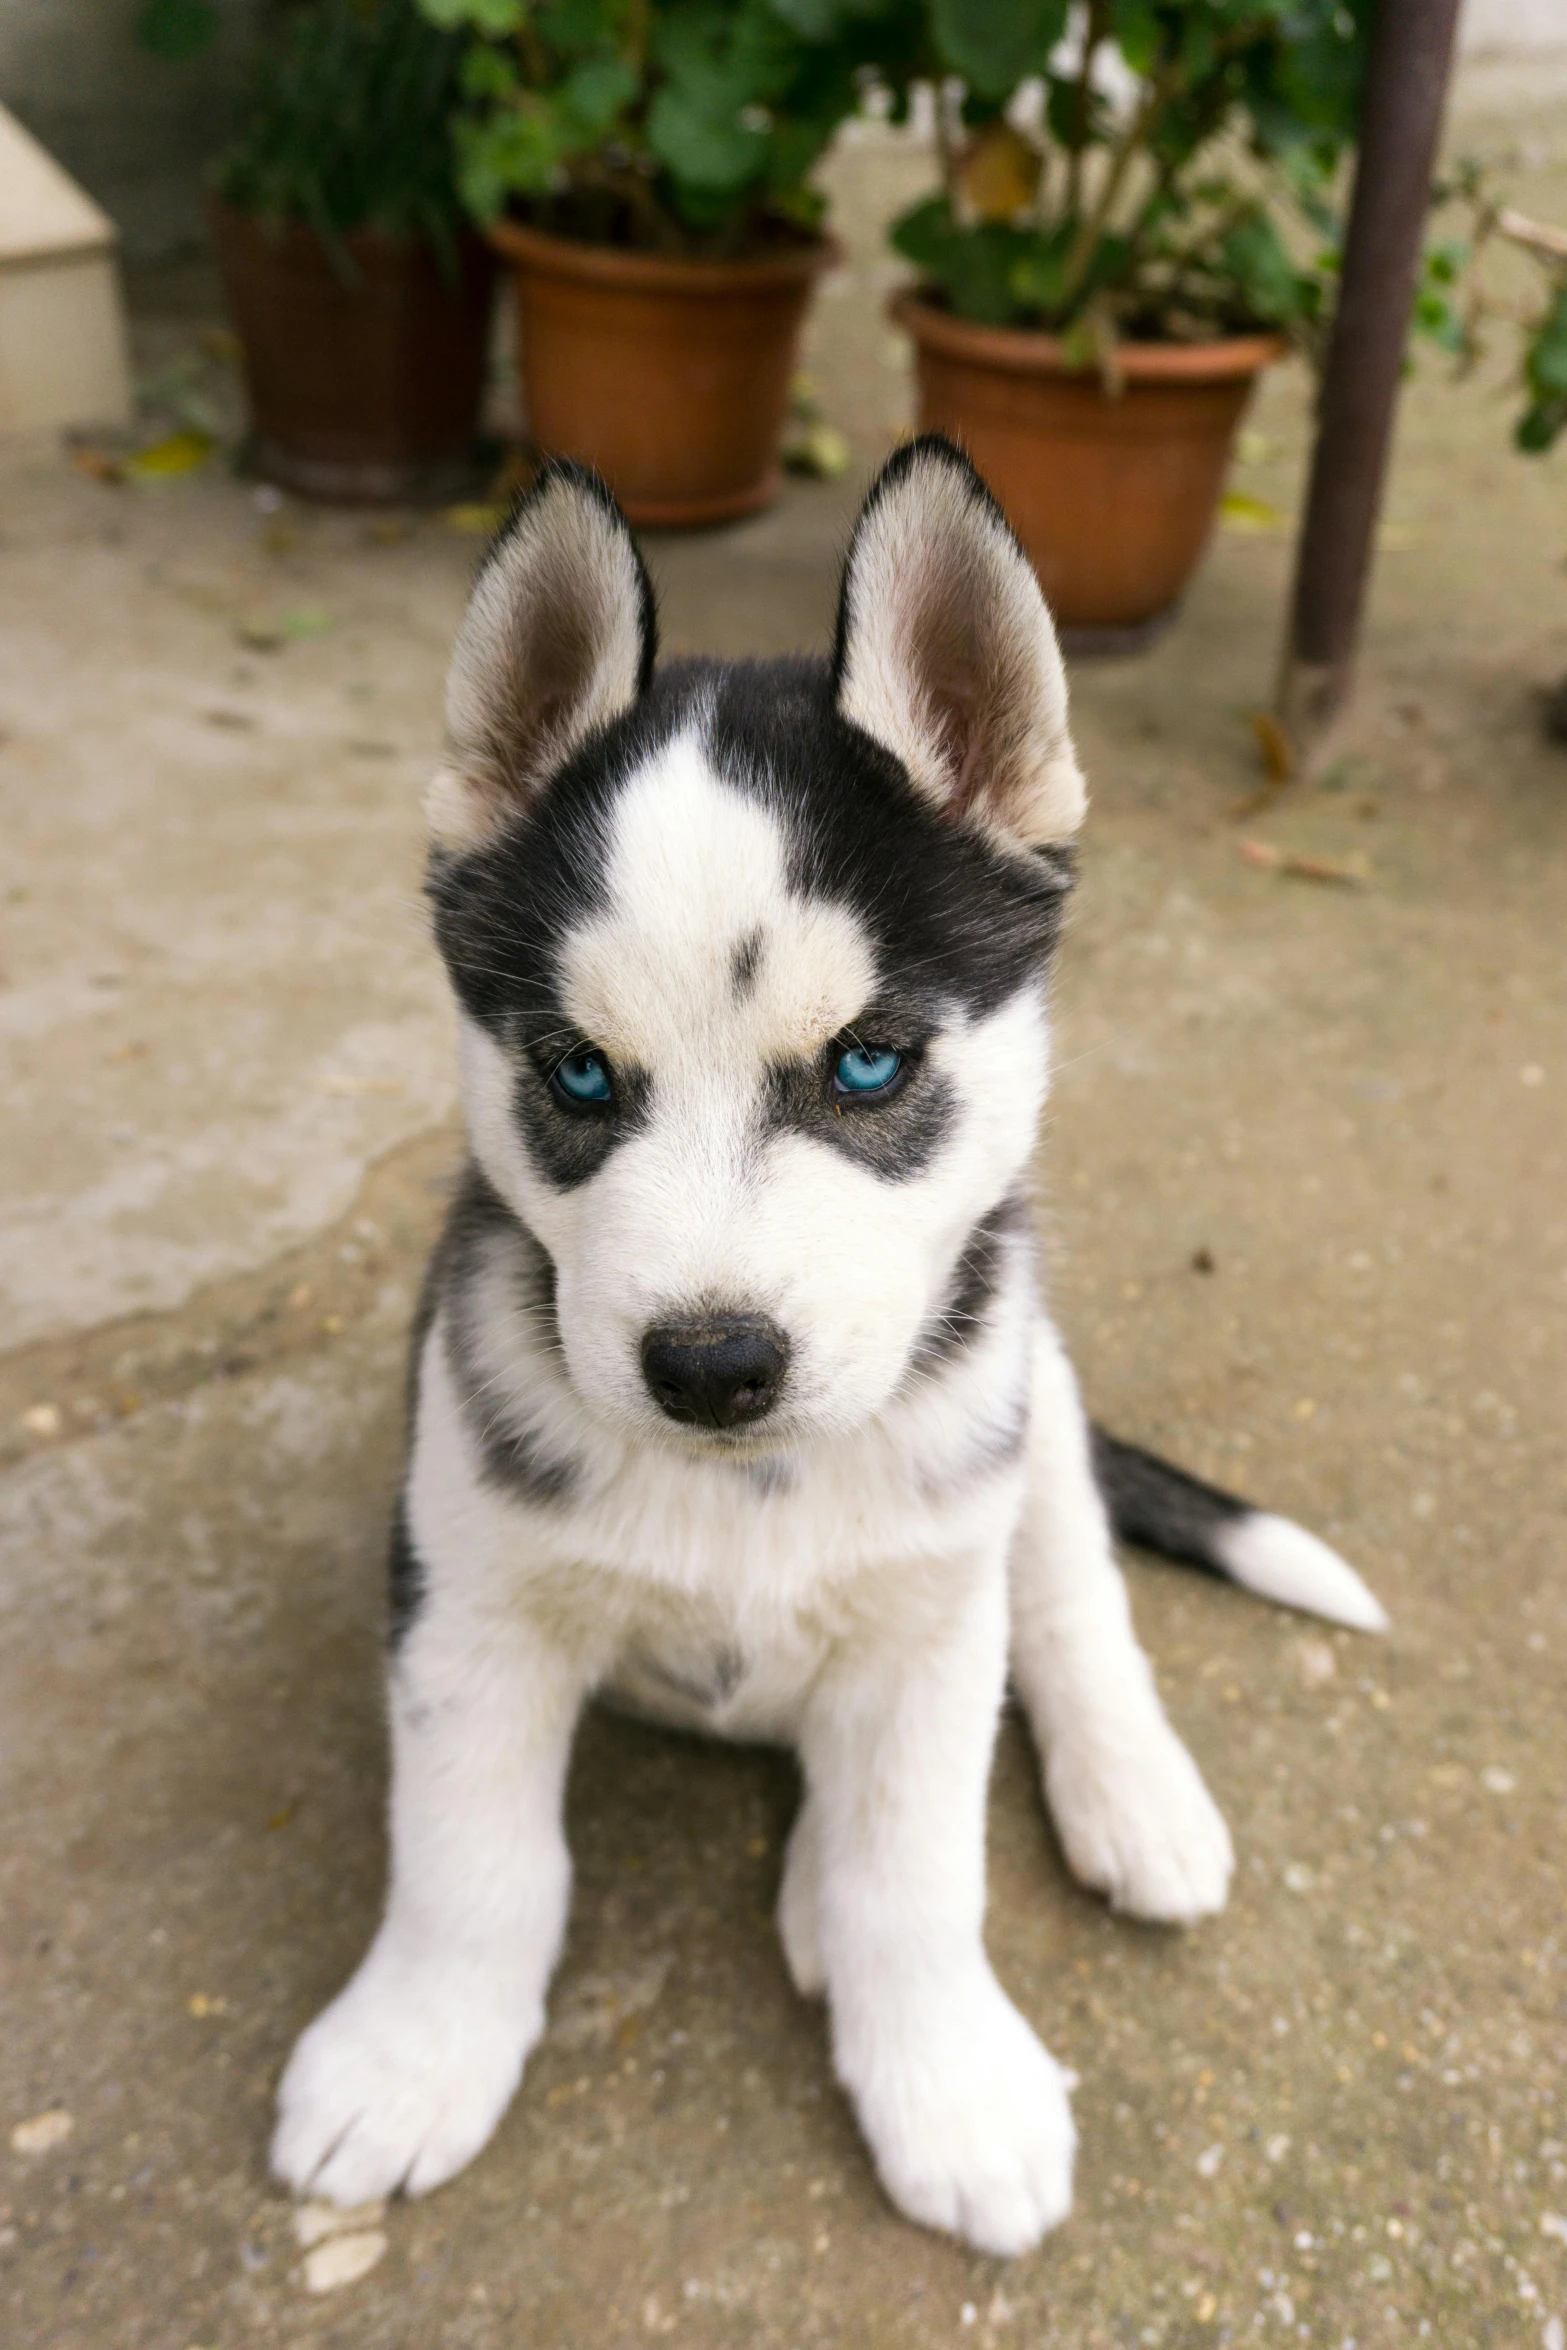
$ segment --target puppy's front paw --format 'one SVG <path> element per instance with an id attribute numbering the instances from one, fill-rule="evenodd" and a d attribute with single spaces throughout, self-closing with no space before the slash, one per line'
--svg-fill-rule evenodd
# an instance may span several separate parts
<path id="1" fill-rule="evenodd" d="M 1011 2257 L 1029 2249 L 1070 2212 L 1075 2135 L 1063 2073 L 985 1968 L 957 1992 L 923 1998 L 895 2024 L 886 2016 L 871 2045 L 840 2055 L 840 2066 L 855 2101 L 884 2186 L 899 2208 L 919 2223 L 959 2236 L 985 2253 Z"/>
<path id="2" fill-rule="evenodd" d="M 1161 1716 L 1111 1737 L 1092 1730 L 1061 1738 L 1051 1745 L 1045 1776 L 1048 1801 L 1071 1869 L 1083 1883 L 1107 1895 L 1113 1907 L 1135 1917 L 1162 1923 L 1189 1923 L 1223 1909 L 1235 1860 L 1228 1829 L 1188 1752 Z"/>
<path id="3" fill-rule="evenodd" d="M 352 1982 L 300 2037 L 283 2075 L 270 2164 L 275 2176 L 294 2189 L 350 2208 L 402 2189 L 412 2196 L 434 2189 L 458 2172 L 486 2143 L 508 2104 L 542 2020 L 539 2013 L 517 2017 L 491 1987 L 456 1975 L 383 1963 L 374 1950 Z"/>

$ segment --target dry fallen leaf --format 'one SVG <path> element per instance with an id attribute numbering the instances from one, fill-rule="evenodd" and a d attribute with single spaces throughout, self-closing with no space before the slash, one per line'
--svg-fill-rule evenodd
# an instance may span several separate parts
<path id="1" fill-rule="evenodd" d="M 1270 781 L 1281 785 L 1293 779 L 1297 765 L 1295 747 L 1286 728 L 1275 714 L 1261 707 L 1248 712 L 1248 723 L 1255 739 Z"/>
<path id="2" fill-rule="evenodd" d="M 1037 149 L 1005 119 L 998 119 L 979 132 L 958 162 L 955 177 L 961 209 L 973 219 L 985 222 L 1010 222 L 1034 200 L 1043 162 Z"/>
<path id="3" fill-rule="evenodd" d="M 115 485 L 123 484 L 124 472 L 121 460 L 103 451 L 87 447 L 74 447 L 69 452 L 69 462 L 78 470 L 90 478 L 106 484 Z"/>
<path id="4" fill-rule="evenodd" d="M 1251 837 L 1238 842 L 1240 854 L 1252 866 L 1287 877 L 1306 880 L 1321 884 L 1353 888 L 1366 886 L 1366 874 L 1350 865 L 1282 850 L 1274 845 Z"/>
<path id="5" fill-rule="evenodd" d="M 176 478 L 196 470 L 206 463 L 215 445 L 212 436 L 204 431 L 188 429 L 170 435 L 125 460 L 123 466 L 124 477 L 144 483 Z"/>
<path id="6" fill-rule="evenodd" d="M 1245 535 L 1280 535 L 1290 532 L 1294 527 L 1292 519 L 1275 506 L 1246 492 L 1232 490 L 1225 493 L 1220 503 L 1219 515 L 1221 527 L 1229 532 Z"/>
<path id="7" fill-rule="evenodd" d="M 498 529 L 505 516 L 506 508 L 497 502 L 483 501 L 472 501 L 455 504 L 444 510 L 443 518 L 449 528 L 463 534 L 488 536 Z"/>

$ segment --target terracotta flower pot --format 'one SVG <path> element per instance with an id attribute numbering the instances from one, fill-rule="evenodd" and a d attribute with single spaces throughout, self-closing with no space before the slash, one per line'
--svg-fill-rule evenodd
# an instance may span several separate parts
<path id="1" fill-rule="evenodd" d="M 359 285 L 346 284 L 314 229 L 292 221 L 277 235 L 256 216 L 214 202 L 211 224 L 230 314 L 240 341 L 254 427 L 252 462 L 261 476 L 309 498 L 338 502 L 376 502 L 452 494 L 469 478 L 485 369 L 495 270 L 493 256 L 476 233 L 458 235 L 456 284 L 447 282 L 433 246 L 365 229 L 342 239 L 359 273 Z"/>
<path id="2" fill-rule="evenodd" d="M 1124 343 L 1118 351 L 1124 389 L 1107 395 L 1097 372 L 1066 369 L 1058 340 L 1047 334 L 969 324 L 914 291 L 895 298 L 892 313 L 915 340 L 921 429 L 945 431 L 967 449 L 1017 530 L 1060 624 L 1082 640 L 1112 649 L 1144 640 L 1171 611 L 1202 553 L 1213 524 L 1234 434 L 1259 372 L 1288 348 L 1281 337 L 1259 334 L 1194 345 Z"/>
<path id="3" fill-rule="evenodd" d="M 505 220 L 489 233 L 514 270 L 527 427 L 540 449 L 593 466 L 607 479 L 633 524 L 687 526 L 723 521 L 766 506 L 780 489 L 779 451 L 800 324 L 815 277 L 834 255 L 826 241 L 765 257 L 731 262 L 673 259 L 560 238 Z"/>

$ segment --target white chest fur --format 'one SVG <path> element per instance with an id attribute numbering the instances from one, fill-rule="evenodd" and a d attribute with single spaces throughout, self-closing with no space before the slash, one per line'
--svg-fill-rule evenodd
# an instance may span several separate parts
<path id="1" fill-rule="evenodd" d="M 407 1503 L 415 1546 L 460 1559 L 469 1603 L 536 1622 L 579 1661 L 587 1678 L 627 1704 L 668 1722 L 744 1739 L 790 1739 L 805 1695 L 833 1646 L 874 1621 L 916 1641 L 932 1615 L 949 1607 L 953 1580 L 992 1571 L 1022 1504 L 1022 1451 L 997 1459 L 1025 1375 L 1026 1319 L 1020 1315 L 969 1367 L 960 1397 L 945 1385 L 939 1407 L 919 1396 L 881 1426 L 834 1444 L 814 1443 L 798 1458 L 706 1462 L 576 1425 L 572 1433 L 581 1484 L 568 1499 L 530 1502 L 487 1481 L 472 1419 L 457 1393 L 439 1318 L 426 1341 Z"/>

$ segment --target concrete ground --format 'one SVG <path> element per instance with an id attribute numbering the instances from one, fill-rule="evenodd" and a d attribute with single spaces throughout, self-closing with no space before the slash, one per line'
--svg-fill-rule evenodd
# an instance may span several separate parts
<path id="1" fill-rule="evenodd" d="M 1421 370 L 1406 403 L 1357 719 L 1340 765 L 1261 811 L 1246 711 L 1267 693 L 1289 560 L 1287 526 L 1219 535 L 1177 626 L 1151 655 L 1076 676 L 1077 718 L 1096 803 L 1060 991 L 1062 1074 L 1041 1164 L 1057 1297 L 1096 1409 L 1113 1424 L 1314 1523 L 1362 1566 L 1396 1618 L 1385 1643 L 1336 1634 L 1143 1561 L 1134 1602 L 1172 1708 L 1230 1816 L 1242 1860 L 1231 1911 L 1189 1936 L 1113 1922 L 1063 1874 L 1017 1723 L 1002 1736 L 992 1810 L 990 1943 L 1007 1986 L 1081 2080 L 1079 2210 L 1038 2254 L 1006 2267 L 911 2229 L 886 2208 L 828 2068 L 821 2016 L 790 1996 L 769 1918 L 795 1787 L 789 1764 L 592 1718 L 570 1787 L 578 1892 L 548 2035 L 492 2148 L 453 2186 L 368 2226 L 363 2277 L 320 2294 L 264 2162 L 270 2097 L 289 2042 L 361 1953 L 382 1875 L 381 1554 L 398 1453 L 402 1332 L 455 1153 L 449 1021 L 419 914 L 418 788 L 436 747 L 440 671 L 477 545 L 445 521 L 265 511 L 217 467 L 152 492 L 107 488 L 36 445 L 0 457 L 6 1209 L 0 1251 L 6 2025 L 0 2058 L 0 2335 L 9 2350 L 617 2350 L 639 2343 L 1066 2349 L 1280 2342 L 1562 2346 L 1567 2313 L 1567 1937 L 1563 1914 L 1564 1411 L 1567 1389 L 1567 754 L 1540 733 L 1538 692 L 1567 667 L 1567 465 L 1515 458 L 1495 392 Z M 670 646 L 738 651 L 821 643 L 856 484 L 804 485 L 742 529 L 653 545 Z M 824 399 L 870 464 L 906 398 L 863 253 L 816 329 Z M 1250 420 L 1235 486 L 1286 518 L 1298 497 L 1306 396 L 1285 370 Z M 1537 89 L 1535 109 L 1465 126 L 1516 151 L 1524 201 L 1567 217 L 1567 142 Z M 149 365 L 188 354 L 207 299 L 198 283 L 143 319 Z M 1353 864 L 1364 887 L 1313 886 L 1246 861 L 1247 839 Z"/>

